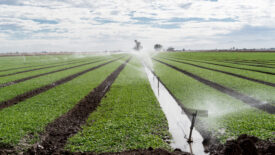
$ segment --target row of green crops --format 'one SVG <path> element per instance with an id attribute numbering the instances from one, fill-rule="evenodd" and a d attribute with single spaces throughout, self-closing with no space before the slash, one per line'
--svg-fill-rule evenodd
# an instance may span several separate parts
<path id="1" fill-rule="evenodd" d="M 54 120 L 58 117 L 67 112 L 91 91 L 97 86 L 120 65 L 128 58 L 126 57 L 120 61 L 116 61 L 95 70 L 91 71 L 76 78 L 66 83 L 51 89 L 47 91 L 17 104 L 11 107 L 4 109 L 0 111 L 0 144 L 13 145 L 17 145 L 22 139 L 28 135 L 32 135 L 37 139 L 38 133 L 43 132 L 46 125 Z"/>
<path id="2" fill-rule="evenodd" d="M 207 57 L 209 57 L 208 54 L 212 56 L 219 57 L 221 58 L 219 59 L 225 59 L 231 55 L 229 54 L 232 54 L 232 57 L 237 56 L 235 55 L 239 56 L 239 59 L 259 59 L 259 60 L 263 59 L 274 60 L 275 58 L 275 53 L 234 53 L 219 53 L 215 52 L 205 53 L 201 52 L 195 53 L 186 53 L 177 52 L 173 53 L 161 53 L 157 56 L 169 57 L 186 59 L 191 60 L 196 60 L 218 64 L 241 68 L 258 70 L 261 71 L 271 72 L 275 73 L 275 69 L 269 68 L 260 67 L 246 66 L 238 64 L 226 63 L 225 62 L 209 61 Z"/>
<path id="3" fill-rule="evenodd" d="M 174 56 L 179 57 L 183 57 L 193 59 L 198 59 L 202 60 L 213 59 L 223 60 L 228 59 L 244 60 L 248 60 L 267 61 L 274 61 L 275 53 L 261 52 L 174 52 L 170 53 L 161 53 L 161 55 Z"/>
<path id="4" fill-rule="evenodd" d="M 90 59 L 92 60 L 88 60 L 84 62 L 79 63 L 67 64 L 63 64 L 65 65 L 55 67 L 47 68 L 39 70 L 32 71 L 28 72 L 21 73 L 19 74 L 11 75 L 4 77 L 0 77 L 0 84 L 2 84 L 14 81 L 20 79 L 25 78 L 31 76 L 37 75 L 49 72 L 57 70 L 64 68 L 65 68 L 78 65 L 83 64 L 94 61 L 96 61 L 96 59 Z"/>
<path id="5" fill-rule="evenodd" d="M 66 148 L 71 151 L 76 152 L 80 151 L 83 152 L 89 151 L 94 152 L 117 152 L 135 149 L 146 149 L 150 147 L 157 148 L 163 148 L 170 149 L 169 144 L 163 139 L 169 139 L 168 125 L 165 116 L 152 91 L 146 75 L 140 62 L 136 59 L 132 59 L 121 73 L 113 84 L 110 90 L 102 101 L 96 111 L 92 113 L 87 121 L 87 125 L 83 126 L 83 130 L 76 135 L 70 138 Z"/>
<path id="6" fill-rule="evenodd" d="M 13 70 L 14 69 L 8 70 L 7 68 L 7 71 L 2 71 L 0 74 L 0 80 L 3 81 L 4 81 L 10 78 L 13 79 L 18 78 L 16 77 L 31 75 L 37 73 L 35 72 L 40 72 L 45 70 L 49 70 L 51 69 L 60 67 L 70 65 L 84 63 L 90 60 L 95 60 L 101 58 L 99 57 L 92 57 L 88 58 L 82 59 L 77 59 L 70 61 L 68 61 L 60 63 L 51 64 L 40 66 L 36 66 L 24 68 Z"/>
<path id="7" fill-rule="evenodd" d="M 95 55 L 91 55 L 83 57 L 79 57 L 71 55 L 57 55 L 55 56 L 48 55 L 44 56 L 25 56 L 7 57 L 0 57 L 0 70 L 2 75 L 2 70 L 8 70 L 10 69 L 18 71 L 25 69 L 21 67 L 31 68 L 34 68 L 38 66 L 44 66 L 63 63 L 74 61 L 80 61 L 88 58 L 96 57 Z M 19 69 L 14 69 L 17 68 Z"/>
<path id="8" fill-rule="evenodd" d="M 63 78 L 77 73 L 82 71 L 96 66 L 103 63 L 107 62 L 111 60 L 116 59 L 116 57 L 112 57 L 114 58 L 102 61 L 87 65 L 71 69 L 59 72 L 52 74 L 47 75 L 36 78 L 23 82 L 17 84 L 2 88 L 0 88 L 0 102 L 2 102 L 12 98 L 23 93 L 40 87 L 54 82 L 59 80 Z"/>
<path id="9" fill-rule="evenodd" d="M 265 103 L 275 103 L 275 95 L 274 97 L 275 92 L 275 88 L 270 86 L 265 85 L 244 79 L 236 77 L 222 73 L 208 70 L 207 69 L 203 69 L 193 66 L 190 65 L 159 58 L 162 61 L 182 69 L 186 71 L 190 72 L 203 78 L 222 85 L 226 87 L 250 96 L 257 99 L 262 101 Z M 273 78 L 269 80 L 275 83 L 275 79 Z M 253 77 L 253 73 L 250 72 L 250 77 Z M 266 75 L 269 76 L 271 75 Z"/>
<path id="10" fill-rule="evenodd" d="M 207 110 L 209 115 L 207 118 L 200 117 L 199 119 L 206 123 L 208 130 L 212 131 L 215 136 L 223 142 L 229 138 L 235 138 L 241 134 L 247 134 L 257 136 L 264 139 L 271 138 L 275 138 L 274 132 L 275 130 L 274 121 L 275 123 L 275 116 L 262 111 L 252 107 L 224 93 L 220 92 L 181 73 L 165 65 L 158 62 L 154 61 L 154 69 L 156 73 L 168 88 L 182 103 L 187 108 Z M 228 78 L 234 81 L 234 77 L 227 77 L 213 73 L 209 73 L 201 69 L 195 68 L 185 65 L 177 64 L 173 63 L 175 65 L 205 77 L 208 79 L 216 80 L 215 77 L 221 83 L 226 84 Z M 238 87 L 232 81 L 232 85 L 233 85 L 239 89 L 243 89 Z M 224 78 L 224 82 L 218 77 L 221 76 L 220 78 Z M 250 86 L 253 83 L 249 83 Z"/>
<path id="11" fill-rule="evenodd" d="M 263 67 L 270 68 L 274 68 L 274 62 L 260 61 L 262 62 L 254 61 L 238 60 L 223 60 L 211 59 L 208 61 L 217 61 L 230 63 L 237 64 L 245 65 L 250 66 Z"/>
<path id="12" fill-rule="evenodd" d="M 268 82 L 275 83 L 275 80 L 273 75 L 267 74 L 256 72 L 245 70 L 244 70 L 233 68 L 226 67 L 214 65 L 212 64 L 208 64 L 206 63 L 188 60 L 177 58 L 166 58 L 169 59 L 179 61 L 186 63 L 188 63 L 205 67 L 213 69 L 215 69 L 228 72 L 233 73 L 247 77 L 264 81 Z M 163 58 L 165 57 L 161 57 L 159 58 Z"/>

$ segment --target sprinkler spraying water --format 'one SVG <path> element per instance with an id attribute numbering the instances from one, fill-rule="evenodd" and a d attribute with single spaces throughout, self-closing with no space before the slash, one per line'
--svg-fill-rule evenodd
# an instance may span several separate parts
<path id="1" fill-rule="evenodd" d="M 137 41 L 138 40 L 134 40 L 135 44 L 135 47 L 133 49 L 137 51 L 140 51 L 143 47 L 142 48 L 141 42 Z"/>

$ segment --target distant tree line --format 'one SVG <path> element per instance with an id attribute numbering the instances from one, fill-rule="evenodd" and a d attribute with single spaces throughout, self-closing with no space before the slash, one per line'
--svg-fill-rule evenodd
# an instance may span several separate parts
<path id="1" fill-rule="evenodd" d="M 184 47 L 182 50 L 177 50 L 173 47 L 169 47 L 165 50 L 163 51 L 172 52 L 185 51 Z M 163 50 L 163 46 L 160 44 L 155 44 L 154 47 L 155 51 L 162 51 Z"/>

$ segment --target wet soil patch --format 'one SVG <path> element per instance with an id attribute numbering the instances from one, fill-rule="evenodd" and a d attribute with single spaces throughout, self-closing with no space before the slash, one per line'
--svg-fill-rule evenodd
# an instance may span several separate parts
<path id="1" fill-rule="evenodd" d="M 154 60 L 165 65 L 182 73 L 204 84 L 217 90 L 233 97 L 237 99 L 242 101 L 242 102 L 247 104 L 251 106 L 259 109 L 269 113 L 271 114 L 275 114 L 275 106 L 270 105 L 246 95 L 238 92 L 234 90 L 219 84 L 208 80 L 196 75 L 181 69 L 169 64 L 159 60 L 155 59 L 152 60 Z"/>
<path id="2" fill-rule="evenodd" d="M 215 144 L 211 145 L 209 150 L 211 155 L 274 155 L 275 153 L 275 145 L 274 141 L 275 139 L 271 140 L 262 140 L 258 138 L 253 136 L 249 136 L 244 134 L 245 135 L 241 135 L 235 140 L 229 140 L 224 144 Z"/>
<path id="3" fill-rule="evenodd" d="M 0 110 L 4 109 L 4 108 L 12 106 L 27 99 L 37 95 L 55 87 L 59 85 L 63 84 L 72 80 L 88 72 L 99 68 L 113 62 L 118 60 L 122 58 L 122 57 L 115 59 L 99 65 L 91 68 L 66 77 L 59 80 L 50 84 L 46 85 L 41 87 L 27 92 L 23 94 L 17 96 L 11 99 L 0 103 Z"/>
<path id="4" fill-rule="evenodd" d="M 9 82 L 2 84 L 0 84 L 0 88 L 6 87 L 9 86 L 22 82 L 32 79 L 43 76 L 59 72 L 75 68 L 80 67 L 82 66 L 91 64 L 103 61 L 105 60 L 99 60 L 97 61 L 91 62 L 78 65 L 74 66 L 61 69 L 49 72 L 36 75 L 32 76 L 31 76 L 24 78 Z"/>
<path id="5" fill-rule="evenodd" d="M 120 73 L 124 68 L 131 58 L 129 58 L 112 73 L 98 86 L 92 91 L 84 98 L 72 109 L 67 113 L 58 118 L 51 123 L 49 123 L 45 129 L 45 133 L 41 137 L 41 142 L 37 144 L 32 148 L 28 151 L 38 154 L 51 154 L 62 149 L 66 143 L 68 138 L 72 136 L 81 130 L 81 125 L 84 125 L 90 113 L 93 112 L 100 103 L 101 100 L 109 90 L 111 86 Z"/>
<path id="6" fill-rule="evenodd" d="M 216 69 L 214 69 L 198 65 L 192 64 L 187 62 L 179 61 L 167 58 L 162 58 L 164 59 L 176 62 L 185 64 L 200 68 L 209 70 L 213 71 L 218 72 L 229 75 L 240 78 L 251 81 L 255 82 L 269 86 L 275 87 L 275 83 L 268 82 L 256 79 L 255 79 L 241 75 L 233 73 L 220 70 Z"/>

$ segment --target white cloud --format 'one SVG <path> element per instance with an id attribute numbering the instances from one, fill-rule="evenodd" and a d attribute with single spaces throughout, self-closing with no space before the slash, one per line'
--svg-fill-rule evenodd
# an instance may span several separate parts
<path id="1" fill-rule="evenodd" d="M 274 10 L 275 4 L 274 0 L 218 0 L 217 2 L 202 0 L 140 0 L 141 1 L 131 0 L 114 1 L 108 0 L 65 0 L 61 1 L 55 0 L 17 0 L 7 1 L 0 2 L 0 52 L 11 51 L 40 51 L 45 50 L 58 51 L 62 50 L 88 51 L 120 49 L 125 50 L 131 49 L 133 45 L 132 40 L 139 39 L 148 48 L 152 48 L 154 43 L 160 43 L 166 46 L 173 46 L 180 48 L 184 47 L 197 49 L 198 48 L 221 48 L 235 46 L 257 47 L 264 46 L 273 46 L 272 41 L 275 41 L 275 12 Z M 258 27 L 257 31 L 257 35 L 244 35 L 239 38 L 238 33 L 255 30 L 249 27 Z M 259 41 L 266 31 L 274 34 L 274 37 L 268 37 L 269 40 Z M 256 41 L 250 41 L 251 37 Z"/>

